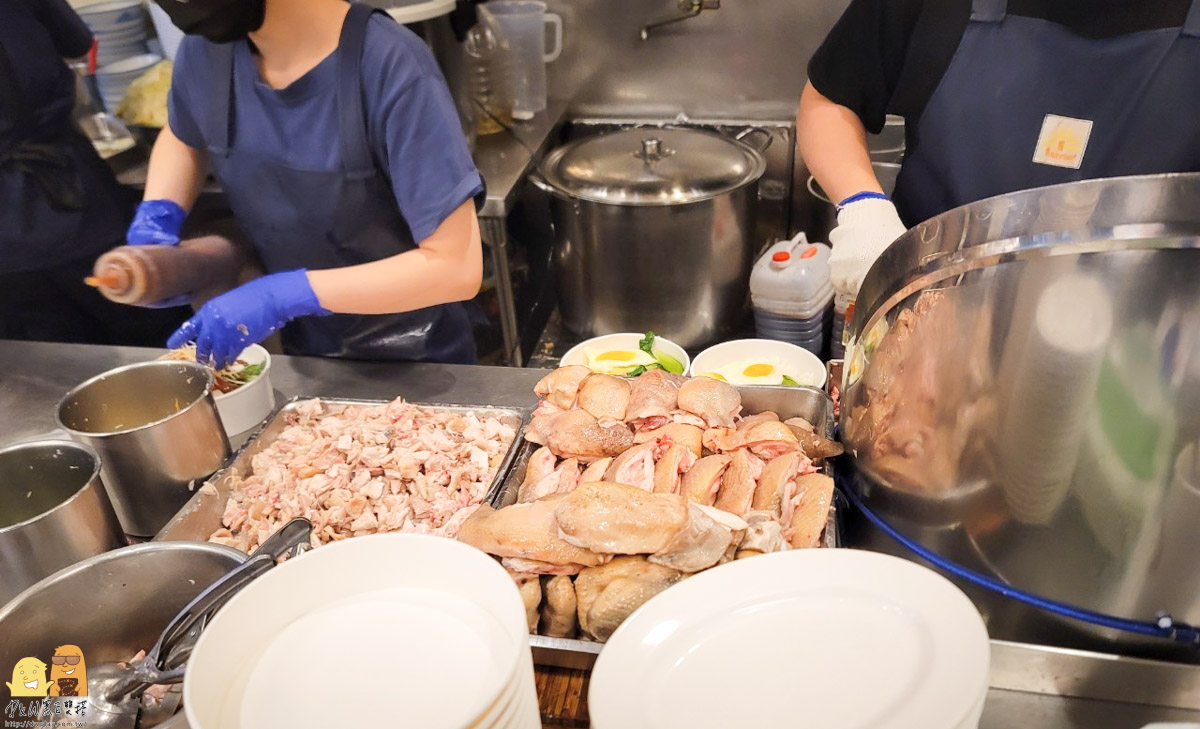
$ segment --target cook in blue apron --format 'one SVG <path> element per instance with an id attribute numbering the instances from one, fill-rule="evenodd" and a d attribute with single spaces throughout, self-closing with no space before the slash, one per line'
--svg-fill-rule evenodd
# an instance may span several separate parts
<path id="1" fill-rule="evenodd" d="M 122 188 L 90 142 L 73 124 L 76 78 L 63 59 L 83 56 L 93 44 L 91 32 L 65 0 L 6 0 L 0 3 L 0 338 L 81 343 L 147 345 L 157 344 L 187 318 L 188 310 L 138 310 L 114 304 L 83 283 L 97 255 L 120 242 L 133 207 L 134 198 Z"/>
<path id="2" fill-rule="evenodd" d="M 871 174 L 861 118 L 811 85 L 806 88 L 798 121 L 801 149 L 822 186 L 841 201 L 831 264 L 836 286 L 855 292 L 877 256 L 909 226 L 963 204 L 1013 191 L 1092 178 L 1200 170 L 1200 0 L 1153 0 L 1138 3 L 1094 2 L 1071 17 L 1087 25 L 1076 29 L 1040 16 L 1033 0 L 963 0 L 959 3 L 926 1 L 905 27 L 907 46 L 904 67 L 936 67 L 921 55 L 937 55 L 936 38 L 954 24 L 955 13 L 963 13 L 961 38 L 946 63 L 939 82 L 901 67 L 883 87 L 893 90 L 888 111 L 916 113 L 907 130 L 910 150 L 903 163 L 891 202 Z M 826 145 L 840 145 L 841 166 L 810 142 L 819 130 Z M 818 50 L 815 76 L 833 78 Z M 1126 24 L 1120 32 L 1103 33 L 1105 22 Z M 879 53 L 886 55 L 888 31 L 884 31 Z M 859 7 L 873 0 L 855 0 Z"/>
<path id="3" fill-rule="evenodd" d="M 329 0 L 247 0 L 155 0 L 187 34 L 176 59 L 169 108 L 169 124 L 156 143 L 144 200 L 126 238 L 130 244 L 178 244 L 180 226 L 209 165 L 237 218 L 252 241 L 269 274 L 209 301 L 167 343 L 174 347 L 194 340 L 200 357 L 221 366 L 235 358 L 242 348 L 280 329 L 288 353 L 338 357 L 468 363 L 475 360 L 474 340 L 464 302 L 478 291 L 482 274 L 482 255 L 474 201 L 484 190 L 470 156 L 453 103 L 430 52 L 415 35 L 371 7 Z"/>

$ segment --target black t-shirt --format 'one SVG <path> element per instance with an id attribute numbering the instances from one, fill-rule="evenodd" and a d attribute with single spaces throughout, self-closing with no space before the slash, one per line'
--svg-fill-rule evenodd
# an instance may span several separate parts
<path id="1" fill-rule="evenodd" d="M 889 112 L 905 117 L 911 135 L 922 110 L 946 71 L 966 27 L 971 11 L 971 0 L 854 0 L 809 62 L 809 80 L 825 97 L 856 112 L 869 132 L 879 133 Z M 1108 38 L 1134 32 L 1182 26 L 1192 0 L 1008 0 L 1008 14 L 1053 21 L 1086 38 Z"/>

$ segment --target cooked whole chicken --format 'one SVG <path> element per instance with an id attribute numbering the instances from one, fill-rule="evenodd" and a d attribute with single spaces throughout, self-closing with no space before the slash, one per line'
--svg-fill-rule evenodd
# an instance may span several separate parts
<path id="1" fill-rule="evenodd" d="M 652 554 L 665 547 L 688 522 L 688 511 L 685 500 L 679 495 L 649 493 L 637 487 L 607 482 L 591 482 L 582 484 L 572 492 L 555 502 L 554 518 L 564 540 L 587 551 L 606 554 Z"/>
<path id="2" fill-rule="evenodd" d="M 560 537 L 554 510 L 569 496 L 555 495 L 526 504 L 517 504 L 497 510 L 488 505 L 481 505 L 461 526 L 458 533 L 459 540 L 495 556 L 528 559 L 558 565 L 571 565 L 596 566 L 606 561 L 606 557 L 566 541 Z"/>

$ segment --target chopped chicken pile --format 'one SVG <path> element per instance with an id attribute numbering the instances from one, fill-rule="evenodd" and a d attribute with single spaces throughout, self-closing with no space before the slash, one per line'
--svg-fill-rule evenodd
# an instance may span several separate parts
<path id="1" fill-rule="evenodd" d="M 784 421 L 771 411 L 743 417 L 739 390 L 710 377 L 689 379 L 654 369 L 631 381 L 567 366 L 546 375 L 535 390 L 543 398 L 526 433 L 526 439 L 542 446 L 530 456 L 514 504 L 498 510 L 484 504 L 463 523 L 457 538 L 501 559 L 519 586 L 526 603 L 530 630 L 544 635 L 604 641 L 638 606 L 688 575 L 728 561 L 787 549 L 819 547 L 832 505 L 833 481 L 813 464 L 841 452 L 841 446 L 816 433 L 813 425 L 797 417 Z"/>
<path id="2" fill-rule="evenodd" d="M 419 407 L 399 399 L 382 405 L 324 406 L 318 400 L 306 401 L 290 414 L 287 427 L 262 451 L 252 457 L 250 474 L 236 481 L 222 517 L 223 526 L 208 540 L 251 552 L 276 529 L 297 516 L 312 521 L 312 547 L 354 536 L 396 531 L 455 536 L 463 522 L 482 502 L 498 469 L 515 438 L 515 429 L 498 418 Z"/>

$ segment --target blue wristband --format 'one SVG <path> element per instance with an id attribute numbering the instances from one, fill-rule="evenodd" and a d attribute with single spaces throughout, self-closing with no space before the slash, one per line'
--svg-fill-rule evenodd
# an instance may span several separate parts
<path id="1" fill-rule="evenodd" d="M 844 199 L 835 207 L 839 210 L 850 204 L 861 200 L 872 199 L 880 199 L 885 200 L 889 199 L 887 195 L 881 192 L 867 191 L 863 191 L 854 194 Z"/>

